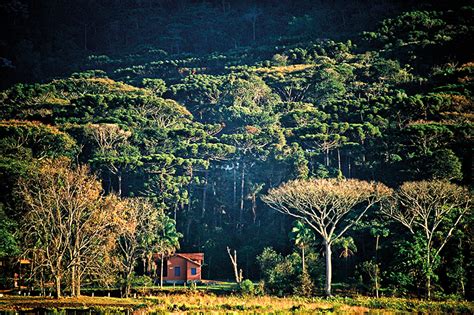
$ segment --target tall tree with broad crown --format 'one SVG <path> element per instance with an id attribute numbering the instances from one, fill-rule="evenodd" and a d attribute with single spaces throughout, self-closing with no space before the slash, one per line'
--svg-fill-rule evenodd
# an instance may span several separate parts
<path id="1" fill-rule="evenodd" d="M 331 296 L 332 271 L 331 248 L 332 244 L 338 239 L 357 222 L 362 219 L 363 215 L 373 206 L 387 196 L 391 194 L 391 190 L 383 184 L 352 179 L 310 179 L 308 180 L 297 180 L 291 181 L 269 191 L 267 195 L 262 197 L 263 201 L 275 210 L 302 220 L 323 238 L 323 243 L 325 247 L 326 263 L 326 272 L 325 295 Z"/>

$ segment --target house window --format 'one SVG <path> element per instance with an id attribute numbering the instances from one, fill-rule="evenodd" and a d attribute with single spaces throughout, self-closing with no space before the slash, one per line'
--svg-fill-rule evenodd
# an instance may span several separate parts
<path id="1" fill-rule="evenodd" d="M 179 266 L 175 267 L 174 268 L 174 272 L 175 276 L 180 276 L 180 271 L 181 271 Z"/>
<path id="2" fill-rule="evenodd" d="M 197 273 L 197 272 L 196 268 L 191 268 L 191 275 L 196 275 Z"/>

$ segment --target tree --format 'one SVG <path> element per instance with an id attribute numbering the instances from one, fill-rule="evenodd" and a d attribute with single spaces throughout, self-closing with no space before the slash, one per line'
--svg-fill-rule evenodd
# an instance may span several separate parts
<path id="1" fill-rule="evenodd" d="M 182 234 L 176 231 L 176 222 L 172 219 L 164 215 L 161 218 L 161 230 L 157 234 L 157 240 L 154 249 L 161 257 L 160 280 L 160 287 L 163 287 L 163 270 L 164 258 L 173 254 L 176 250 L 180 248 L 179 239 L 182 238 Z"/>
<path id="2" fill-rule="evenodd" d="M 239 270 L 238 266 L 237 255 L 237 251 L 235 250 L 233 250 L 233 254 L 228 246 L 227 248 L 227 252 L 232 264 L 233 269 L 235 278 L 236 279 L 236 283 L 240 284 L 242 282 L 243 278 L 243 273 L 242 269 Z"/>
<path id="3" fill-rule="evenodd" d="M 67 273 L 70 272 L 70 286 L 73 295 L 80 295 L 80 288 L 81 280 L 86 274 L 99 277 L 98 268 L 103 272 L 103 265 L 107 255 L 111 251 L 110 245 L 110 238 L 114 238 L 116 225 L 120 214 L 116 212 L 117 208 L 107 203 L 102 196 L 102 188 L 100 182 L 93 176 L 89 175 L 89 169 L 85 166 L 79 166 L 72 168 L 70 162 L 64 158 L 59 160 L 46 160 L 40 167 L 39 172 L 29 178 L 21 179 L 18 185 L 17 194 L 21 199 L 26 210 L 21 223 L 22 238 L 24 242 L 27 253 L 36 252 L 43 258 L 40 265 L 44 266 L 54 278 L 56 290 L 56 297 L 61 297 L 61 284 Z"/>
<path id="4" fill-rule="evenodd" d="M 309 228 L 307 226 L 304 222 L 300 220 L 296 220 L 293 225 L 290 235 L 291 239 L 295 242 L 295 245 L 301 249 L 302 253 L 302 272 L 304 273 L 306 272 L 305 261 L 305 251 L 310 245 L 314 241 L 315 237 L 313 231 Z"/>
<path id="5" fill-rule="evenodd" d="M 17 255 L 20 251 L 18 240 L 14 234 L 17 228 L 17 222 L 8 217 L 5 213 L 3 204 L 0 204 L 0 258 Z"/>
<path id="6" fill-rule="evenodd" d="M 228 128 L 234 128 L 243 127 L 248 125 L 255 126 L 264 126 L 274 123 L 276 118 L 273 112 L 275 107 L 280 101 L 278 94 L 273 93 L 272 89 L 260 78 L 256 76 L 251 76 L 246 79 L 232 77 L 226 82 L 222 88 L 223 91 L 217 103 L 220 113 L 218 117 L 219 122 L 224 122 Z"/>
<path id="7" fill-rule="evenodd" d="M 134 269 L 137 263 L 138 258 L 144 253 L 150 252 L 152 248 L 147 248 L 148 243 L 146 240 L 156 237 L 156 231 L 160 223 L 160 218 L 161 212 L 157 209 L 149 202 L 143 198 L 131 198 L 119 200 L 121 204 L 124 214 L 124 223 L 122 226 L 118 240 L 118 248 L 122 257 L 121 262 L 122 271 L 124 283 L 124 288 L 123 292 L 125 297 L 128 297 L 130 293 L 133 274 Z"/>
<path id="8" fill-rule="evenodd" d="M 327 296 L 331 296 L 332 268 L 331 253 L 331 247 L 334 242 L 343 236 L 345 232 L 358 222 L 369 209 L 391 193 L 390 189 L 379 183 L 369 182 L 353 179 L 338 180 L 334 179 L 311 179 L 309 180 L 297 180 L 291 181 L 269 191 L 267 195 L 262 197 L 263 201 L 275 210 L 302 220 L 315 230 L 314 231 L 322 237 L 325 248 L 326 262 L 326 275 L 325 292 Z"/>
<path id="9" fill-rule="evenodd" d="M 104 165 L 108 171 L 117 177 L 117 193 L 120 197 L 122 194 L 122 181 L 124 171 L 140 163 L 139 161 L 140 157 L 138 150 L 132 146 L 128 144 L 128 138 L 132 135 L 130 131 L 123 130 L 116 124 L 90 124 L 86 127 L 89 133 L 95 141 L 97 146 L 97 152 L 95 156 L 91 161 L 92 163 Z"/>
<path id="10" fill-rule="evenodd" d="M 158 79 L 144 78 L 142 81 L 142 85 L 146 88 L 150 90 L 156 95 L 160 97 L 165 93 L 167 89 L 166 84 L 162 79 Z"/>
<path id="11" fill-rule="evenodd" d="M 117 263 L 113 255 L 116 245 L 116 241 L 120 227 L 123 223 L 121 208 L 117 206 L 117 198 L 114 194 L 104 197 L 101 194 L 98 200 L 95 200 L 95 206 L 80 208 L 72 211 L 71 228 L 71 241 L 68 247 L 68 278 L 70 278 L 70 287 L 72 296 L 81 296 L 81 282 L 86 278 L 105 284 L 109 285 L 115 278 L 117 270 Z M 97 181 L 94 176 L 89 176 L 92 178 Z"/>
<path id="12" fill-rule="evenodd" d="M 361 266 L 363 271 L 367 273 L 370 279 L 373 283 L 373 290 L 374 288 L 376 298 L 379 298 L 379 292 L 381 279 L 380 278 L 380 263 L 378 257 L 380 246 L 380 239 L 389 235 L 390 231 L 386 225 L 387 224 L 376 219 L 374 219 L 364 224 L 360 224 L 361 228 L 367 228 L 371 236 L 375 238 L 374 255 L 372 259 L 367 261 L 363 262 Z"/>
<path id="13" fill-rule="evenodd" d="M 435 264 L 439 257 L 441 251 L 447 243 L 465 215 L 472 211 L 472 195 L 467 188 L 454 184 L 444 180 L 433 180 L 429 181 L 406 182 L 397 189 L 389 207 L 384 207 L 383 212 L 388 216 L 395 220 L 407 228 L 414 237 L 422 237 L 424 248 L 425 259 L 423 272 L 426 278 L 426 283 L 427 297 L 431 299 L 431 280 L 434 274 Z"/>

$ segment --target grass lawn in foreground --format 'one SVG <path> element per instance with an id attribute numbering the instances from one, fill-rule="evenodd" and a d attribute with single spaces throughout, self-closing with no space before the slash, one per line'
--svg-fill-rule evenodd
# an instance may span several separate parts
<path id="1" fill-rule="evenodd" d="M 42 297 L 20 296 L 7 295 L 7 296 L 0 297 L 0 311 L 11 310 L 25 310 L 42 308 L 40 309 L 50 309 L 71 308 L 78 309 L 95 307 L 102 308 L 112 308 L 135 309 L 145 306 L 143 300 L 133 299 L 98 297 L 83 296 L 79 297 L 65 297 L 60 299 L 56 299 L 51 297 Z"/>
<path id="2" fill-rule="evenodd" d="M 357 313 L 363 313 L 375 310 L 435 313 L 451 313 L 474 314 L 474 303 L 470 302 L 449 301 L 443 302 L 417 300 L 413 299 L 385 298 L 378 299 L 365 297 L 347 298 L 334 298 L 330 299 L 290 297 L 283 298 L 268 296 L 244 296 L 232 294 L 225 296 L 196 291 L 184 293 L 166 293 L 144 298 L 134 299 L 95 297 L 64 298 L 57 300 L 53 298 L 41 297 L 5 296 L 0 298 L 0 311 L 11 310 L 52 309 L 87 309 L 106 310 L 137 309 L 160 312 L 211 311 L 230 311 L 285 312 L 291 311 L 310 312 L 327 312 L 331 311 Z"/>

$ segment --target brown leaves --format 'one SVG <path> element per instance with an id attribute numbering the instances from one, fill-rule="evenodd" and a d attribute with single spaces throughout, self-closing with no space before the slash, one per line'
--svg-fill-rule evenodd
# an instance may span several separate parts
<path id="1" fill-rule="evenodd" d="M 323 237 L 328 240 L 339 237 L 354 223 L 358 221 L 367 210 L 374 204 L 392 193 L 390 189 L 383 184 L 352 179 L 312 179 L 308 180 L 297 180 L 286 183 L 277 188 L 271 189 L 268 194 L 261 199 L 273 208 L 279 211 L 304 220 Z M 336 227 L 347 213 L 355 209 L 359 205 L 363 209 L 354 221 L 345 225 L 342 230 L 338 235 L 334 234 Z"/>
<path id="2" fill-rule="evenodd" d="M 117 202 L 118 198 L 113 196 L 103 197 L 101 184 L 96 177 L 89 173 L 89 167 L 80 165 L 73 167 L 68 159 L 58 159 L 56 160 L 45 160 L 41 164 L 37 174 L 20 181 L 17 193 L 22 200 L 26 213 L 22 221 L 25 248 L 40 253 L 37 257 L 42 257 L 42 261 L 37 263 L 46 267 L 49 273 L 60 278 L 73 270 L 75 274 L 73 286 L 80 285 L 80 279 L 86 275 L 96 278 L 107 275 L 104 268 L 101 264 L 105 261 L 111 261 L 110 255 L 114 249 L 119 227 L 122 223 L 120 203 Z"/>
<path id="3" fill-rule="evenodd" d="M 448 216 L 454 216 L 453 226 L 456 226 L 463 215 L 472 208 L 472 195 L 467 188 L 451 183 L 445 180 L 431 180 L 429 181 L 405 182 L 395 193 L 390 205 L 384 209 L 385 214 L 399 222 L 409 229 L 413 234 L 415 230 L 420 228 L 428 235 L 432 235 L 435 231 L 439 229 Z"/>
<path id="4" fill-rule="evenodd" d="M 101 154 L 105 154 L 107 151 L 114 150 L 121 144 L 126 143 L 127 139 L 131 136 L 131 132 L 122 129 L 116 124 L 112 124 L 104 123 L 102 124 L 88 124 L 86 129 L 92 137 L 96 142 Z"/>

